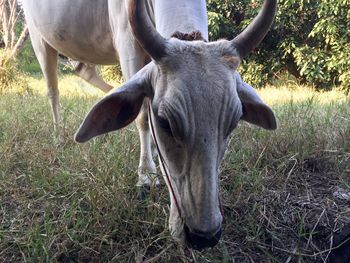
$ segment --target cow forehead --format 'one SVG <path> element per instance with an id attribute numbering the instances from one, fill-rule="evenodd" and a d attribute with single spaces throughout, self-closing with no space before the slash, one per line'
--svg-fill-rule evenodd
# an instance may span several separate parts
<path id="1" fill-rule="evenodd" d="M 234 71 L 237 67 L 232 67 L 233 62 L 237 61 L 236 65 L 239 66 L 240 58 L 233 55 L 227 56 L 225 50 L 225 45 L 224 41 L 218 42 L 214 44 L 201 41 L 194 41 L 190 42 L 174 39 L 171 42 L 169 55 L 157 63 L 161 77 L 166 78 L 166 83 L 161 83 L 170 87 L 175 86 L 176 88 L 185 87 L 201 86 L 205 87 L 206 86 L 210 87 L 214 86 L 219 87 L 232 86 Z M 197 93 L 196 89 L 192 92 Z"/>
<path id="2" fill-rule="evenodd" d="M 182 138 L 194 141 L 199 138 L 190 136 L 194 134 L 201 136 L 215 136 L 219 134 L 226 134 L 228 127 L 234 122 L 238 122 L 241 115 L 241 104 L 236 91 L 235 82 L 227 83 L 220 85 L 217 83 L 210 85 L 206 83 L 200 85 L 197 83 L 188 83 L 177 78 L 173 83 L 170 83 L 165 92 L 160 96 L 156 96 L 154 100 L 154 110 L 159 116 L 167 119 L 171 122 L 175 123 L 177 127 L 180 127 Z"/>
<path id="3" fill-rule="evenodd" d="M 223 66 L 215 65 L 208 69 L 203 67 L 203 65 L 197 65 L 192 67 L 180 68 L 177 70 L 166 70 L 166 72 L 161 72 L 155 84 L 155 99 L 159 104 L 164 98 L 169 103 L 175 103 L 177 107 L 188 105 L 195 106 L 199 103 L 204 103 L 209 106 L 214 106 L 222 103 L 223 97 L 228 96 L 235 97 L 237 93 L 236 90 L 236 82 L 234 76 L 234 72 L 227 69 Z"/>
<path id="4" fill-rule="evenodd" d="M 200 129 L 205 133 L 209 132 L 213 134 L 220 133 L 219 128 L 213 129 L 213 127 L 222 127 L 221 123 L 231 122 L 230 115 L 231 111 L 237 111 L 238 113 L 233 115 L 240 116 L 241 104 L 237 94 L 235 76 L 234 72 L 223 60 L 223 49 L 221 43 L 215 45 L 201 41 L 188 42 L 175 39 L 171 39 L 173 53 L 158 64 L 159 68 L 158 77 L 154 89 L 154 97 L 153 102 L 156 112 L 161 115 L 169 115 L 161 117 L 166 117 L 176 121 L 180 125 L 186 126 L 187 130 L 191 133 L 198 133 Z"/>
<path id="5" fill-rule="evenodd" d="M 220 103 L 221 98 L 224 96 L 236 96 L 236 83 L 234 71 L 223 63 L 216 61 L 212 63 L 209 63 L 205 61 L 194 61 L 186 57 L 187 58 L 174 60 L 170 66 L 166 65 L 159 70 L 155 85 L 155 98 L 157 99 L 167 97 L 168 100 L 177 100 L 182 103 L 187 102 L 207 102 L 207 104 L 216 103 Z"/>

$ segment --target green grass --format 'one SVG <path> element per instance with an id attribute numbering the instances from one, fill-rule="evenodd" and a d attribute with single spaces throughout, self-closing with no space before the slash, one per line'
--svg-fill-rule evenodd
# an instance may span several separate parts
<path id="1" fill-rule="evenodd" d="M 273 106 L 279 121 L 279 129 L 274 132 L 263 131 L 243 122 L 234 132 L 222 167 L 221 188 L 225 217 L 223 236 L 217 247 L 200 252 L 189 252 L 185 253 L 172 241 L 167 228 L 169 198 L 165 187 L 153 193 L 146 203 L 138 203 L 135 185 L 139 151 L 137 131 L 134 125 L 116 133 L 100 137 L 84 145 L 74 144 L 73 135 L 88 110 L 102 94 L 73 76 L 65 76 L 60 81 L 64 144 L 59 146 L 55 143 L 51 113 L 43 80 L 39 77 L 29 79 L 30 93 L 11 91 L 1 94 L 0 102 L 0 262 L 140 262 L 144 260 L 148 262 L 264 262 L 321 262 L 327 258 L 333 233 L 342 229 L 345 224 L 350 222 L 349 201 L 340 199 L 332 195 L 339 189 L 350 193 L 350 99 L 341 90 L 319 93 L 307 87 L 302 87 L 292 84 L 282 87 L 269 87 L 260 92 L 265 100 Z"/>

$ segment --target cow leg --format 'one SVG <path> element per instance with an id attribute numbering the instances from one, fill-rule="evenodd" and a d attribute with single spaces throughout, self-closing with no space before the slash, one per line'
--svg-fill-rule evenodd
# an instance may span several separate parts
<path id="1" fill-rule="evenodd" d="M 105 82 L 99 75 L 96 70 L 96 66 L 94 65 L 90 65 L 80 62 L 76 62 L 78 63 L 74 70 L 75 74 L 82 78 L 83 79 L 90 84 L 98 88 L 104 92 L 106 93 L 110 91 L 113 87 Z"/>
<path id="2" fill-rule="evenodd" d="M 57 72 L 58 52 L 54 49 L 47 43 L 41 38 L 31 32 L 32 45 L 44 76 L 47 85 L 48 93 L 47 93 L 51 106 L 54 124 L 55 135 L 60 135 L 59 127 L 60 123 L 60 116 L 59 93 L 58 87 Z"/>
<path id="3" fill-rule="evenodd" d="M 119 36 L 114 39 L 114 44 L 117 51 L 123 75 L 125 81 L 127 81 L 145 65 L 146 57 L 145 51 L 141 48 L 134 36 L 125 12 L 124 17 L 117 17 L 110 13 L 110 19 L 111 29 L 114 36 Z M 147 101 L 146 99 L 136 120 L 136 124 L 140 139 L 140 159 L 138 169 L 138 180 L 136 185 L 142 189 L 148 189 L 153 181 L 157 185 L 159 182 L 156 176 L 156 166 L 152 157 L 151 136 L 148 124 Z M 127 3 L 127 0 L 123 1 L 108 1 L 109 10 L 119 10 L 121 2 Z"/>
<path id="4" fill-rule="evenodd" d="M 156 174 L 156 166 L 154 161 L 152 157 L 152 142 L 148 120 L 148 99 L 146 99 L 136 120 L 136 126 L 139 134 L 140 142 L 140 159 L 138 169 L 138 180 L 136 186 L 140 187 L 141 191 L 141 199 L 150 187 L 152 185 L 159 185 L 159 181 Z M 125 52 L 123 52 L 123 44 L 122 40 L 117 47 L 122 49 L 119 52 L 121 66 L 124 78 L 127 80 L 129 79 L 139 70 L 145 65 L 146 58 L 143 52 L 135 47 L 137 55 L 130 55 L 130 46 L 135 46 L 139 44 L 129 44 L 124 47 L 127 52 Z M 127 55 L 124 57 L 124 53 Z M 127 63 L 123 63 L 124 60 Z"/>
<path id="5" fill-rule="evenodd" d="M 159 181 L 157 177 L 155 164 L 153 160 L 151 143 L 152 144 L 148 118 L 148 98 L 143 104 L 142 109 L 139 114 L 136 120 L 136 125 L 139 133 L 140 141 L 140 160 L 138 169 L 138 173 L 139 177 L 138 179 L 137 186 L 141 187 L 145 186 L 147 190 L 153 182 L 154 186 L 159 186 Z"/>

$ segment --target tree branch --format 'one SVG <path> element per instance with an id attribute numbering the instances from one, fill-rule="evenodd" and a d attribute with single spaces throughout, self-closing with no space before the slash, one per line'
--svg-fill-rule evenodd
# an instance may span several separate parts
<path id="1" fill-rule="evenodd" d="M 23 47 L 27 39 L 28 39 L 29 35 L 28 27 L 26 25 L 22 32 L 14 47 L 12 49 L 11 53 L 11 57 L 15 57 Z"/>

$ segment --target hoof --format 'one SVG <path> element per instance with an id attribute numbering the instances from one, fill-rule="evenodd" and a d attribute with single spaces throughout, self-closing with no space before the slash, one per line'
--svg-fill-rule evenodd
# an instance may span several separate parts
<path id="1" fill-rule="evenodd" d="M 346 263 L 350 262 L 350 252 L 349 254 L 350 248 L 350 223 L 343 228 L 343 230 L 334 237 L 333 249 L 330 255 L 329 262 L 332 263 Z"/>
<path id="2" fill-rule="evenodd" d="M 137 186 L 137 200 L 141 202 L 145 202 L 146 200 L 150 199 L 154 202 L 156 202 L 159 198 L 158 194 L 159 186 L 160 185 L 151 185 L 153 186 L 148 185 L 145 185 L 141 186 Z"/>
<path id="3" fill-rule="evenodd" d="M 145 202 L 147 198 L 150 194 L 150 187 L 149 185 L 145 185 L 143 186 L 137 186 L 137 200 L 140 202 Z"/>

